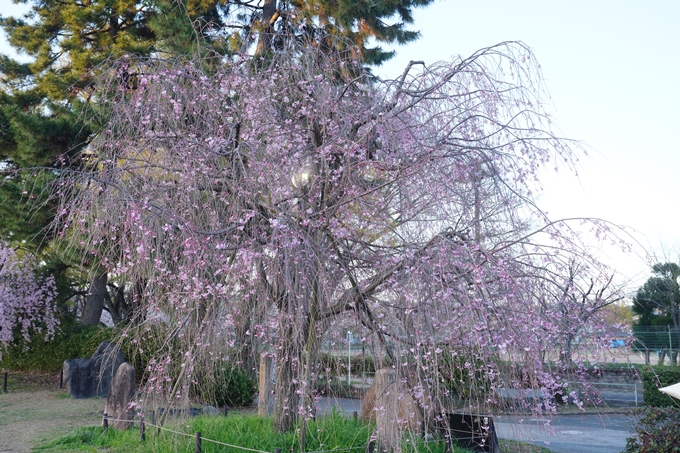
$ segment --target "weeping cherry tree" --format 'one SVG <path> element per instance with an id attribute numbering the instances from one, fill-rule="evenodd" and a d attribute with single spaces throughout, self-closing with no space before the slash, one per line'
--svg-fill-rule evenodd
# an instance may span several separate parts
<path id="1" fill-rule="evenodd" d="M 124 59 L 113 64 L 99 84 L 98 107 L 107 121 L 83 155 L 90 162 L 87 171 L 74 173 L 55 190 L 61 201 L 58 227 L 99 260 L 109 273 L 142 284 L 136 293 L 139 307 L 128 331 L 143 349 L 153 348 L 153 357 L 146 372 L 147 392 L 177 401 L 187 398 L 201 371 L 222 366 L 227 359 L 253 367 L 261 350 L 274 356 L 276 376 L 274 414 L 276 428 L 284 432 L 312 416 L 321 345 L 331 332 L 345 325 L 361 325 L 363 343 L 376 344 L 383 365 L 393 367 L 405 380 L 426 419 L 447 399 L 481 406 L 497 404 L 507 389 L 537 388 L 550 394 L 563 385 L 558 368 L 545 367 L 544 357 L 560 333 L 559 310 L 546 310 L 544 293 L 559 294 L 577 256 L 583 278 L 600 278 L 604 270 L 565 223 L 552 221 L 534 204 L 543 168 L 572 170 L 578 159 L 571 143 L 554 135 L 541 101 L 544 95 L 539 69 L 530 50 L 521 43 L 504 43 L 477 51 L 471 56 L 428 66 L 412 61 L 397 80 L 381 81 L 369 75 L 348 54 L 294 40 L 266 58 Z"/>

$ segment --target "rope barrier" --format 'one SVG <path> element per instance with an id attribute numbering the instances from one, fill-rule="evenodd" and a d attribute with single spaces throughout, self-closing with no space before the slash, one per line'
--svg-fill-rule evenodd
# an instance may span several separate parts
<path id="1" fill-rule="evenodd" d="M 230 444 L 220 441 L 203 437 L 201 435 L 201 440 L 228 447 L 256 453 L 271 453 L 270 451 L 266 451 Z M 144 420 L 145 427 L 152 427 L 175 434 L 192 438 L 196 437 L 194 433 L 187 433 L 175 430 L 158 425 L 150 423 Z M 352 447 L 306 452 L 304 453 L 334 453 L 355 450 L 366 450 L 365 446 L 361 446 L 357 447 Z M 141 424 L 142 420 L 115 419 L 107 416 L 103 417 L 109 422 L 125 422 L 135 424 Z"/>
<path id="2" fill-rule="evenodd" d="M 360 449 L 361 450 L 365 450 L 366 448 L 365 446 L 361 446 L 359 447 L 350 447 L 333 449 L 327 450 L 311 451 L 307 451 L 304 453 L 330 453 L 335 452 L 348 451 Z"/>

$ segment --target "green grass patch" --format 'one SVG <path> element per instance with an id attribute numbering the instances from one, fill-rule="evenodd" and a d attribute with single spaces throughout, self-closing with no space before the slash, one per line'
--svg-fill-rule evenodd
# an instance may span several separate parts
<path id="1" fill-rule="evenodd" d="M 499 446 L 502 453 L 552 453 L 547 447 L 537 446 L 527 442 L 522 442 L 511 440 L 499 439 Z"/>
<path id="2" fill-rule="evenodd" d="M 138 425 L 126 431 L 118 431 L 110 428 L 106 430 L 100 427 L 83 428 L 38 447 L 34 451 L 54 453 L 63 451 L 106 452 L 130 453 L 137 452 L 195 453 L 196 432 L 201 432 L 202 440 L 202 452 L 209 453 L 229 451 L 233 453 L 247 453 L 247 451 L 222 445 L 229 444 L 265 452 L 273 452 L 279 447 L 283 453 L 299 453 L 299 431 L 287 433 L 275 433 L 272 418 L 263 418 L 252 415 L 231 414 L 226 417 L 204 416 L 168 423 L 166 427 L 183 434 L 177 434 L 162 430 L 159 434 L 153 427 L 147 427 L 145 441 L 141 443 Z M 374 431 L 374 426 L 347 418 L 338 413 L 334 412 L 315 421 L 309 421 L 307 429 L 307 452 L 334 451 L 341 453 L 363 453 Z M 417 437 L 404 436 L 404 453 L 444 453 L 445 449 L 444 440 L 425 442 Z M 455 453 L 464 453 L 468 450 L 456 448 Z M 210 440 L 220 441 L 219 445 Z"/>

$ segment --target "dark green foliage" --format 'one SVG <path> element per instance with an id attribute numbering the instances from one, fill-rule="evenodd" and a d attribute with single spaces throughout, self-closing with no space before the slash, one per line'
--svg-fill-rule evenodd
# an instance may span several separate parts
<path id="1" fill-rule="evenodd" d="M 257 390 L 257 384 L 253 376 L 242 368 L 234 366 L 228 363 L 224 363 L 221 367 L 216 367 L 213 371 L 212 376 L 208 376 L 202 379 L 198 382 L 199 392 L 202 400 L 215 406 L 220 407 L 224 406 L 231 407 L 244 407 L 253 405 L 254 396 Z"/>
<path id="2" fill-rule="evenodd" d="M 15 345 L 9 346 L 2 352 L 2 360 L 0 360 L 0 367 L 10 370 L 19 371 L 46 372 L 56 372 L 62 368 L 64 360 L 85 357 L 91 357 L 101 342 L 111 338 L 113 333 L 111 329 L 93 326 L 81 327 L 74 323 L 61 326 L 60 330 L 51 341 L 44 342 L 44 334 L 35 335 L 28 344 L 21 338 L 17 338 Z"/>
<path id="3" fill-rule="evenodd" d="M 415 7 L 428 6 L 433 0 L 407 0 L 385 1 L 357 0 L 321 0 L 312 2 L 290 2 L 301 10 L 302 17 L 315 18 L 324 34 L 343 36 L 358 46 L 361 53 L 361 58 L 365 63 L 379 65 L 394 56 L 394 51 L 385 51 L 380 46 L 368 47 L 368 43 L 372 39 L 380 43 L 395 43 L 404 44 L 416 40 L 420 34 L 416 31 L 408 30 L 406 26 L 413 23 L 412 11 Z"/>
<path id="4" fill-rule="evenodd" d="M 321 354 L 319 359 L 320 363 L 320 373 L 341 376 L 345 376 L 347 373 L 347 365 L 348 359 L 347 355 L 338 356 L 330 354 Z M 352 356 L 350 360 L 351 368 L 351 374 L 358 376 L 365 372 L 368 373 L 373 373 L 376 371 L 373 357 L 358 355 L 356 356 Z"/>
<path id="5" fill-rule="evenodd" d="M 641 373 L 644 391 L 643 396 L 646 405 L 654 407 L 677 407 L 680 401 L 669 396 L 659 391 L 658 388 L 675 384 L 680 382 L 680 368 L 676 367 L 653 367 Z"/>
<path id="6" fill-rule="evenodd" d="M 638 412 L 639 418 L 635 426 L 637 436 L 628 438 L 626 448 L 623 453 L 667 453 L 680 452 L 680 408 L 676 407 L 669 408 L 645 408 Z"/>
<path id="7" fill-rule="evenodd" d="M 653 274 L 638 291 L 633 301 L 633 312 L 639 316 L 638 325 L 661 325 L 670 323 L 672 315 L 672 307 L 677 307 L 680 302 L 680 287 L 678 286 L 677 279 L 680 274 L 680 266 L 674 263 L 660 263 L 653 266 L 652 270 Z"/>
<path id="8" fill-rule="evenodd" d="M 449 351 L 443 351 L 440 355 L 439 359 L 435 365 L 438 369 L 437 375 L 441 377 L 441 384 L 449 391 L 459 399 L 465 401 L 480 397 L 480 395 L 489 392 L 491 385 L 490 381 L 486 374 L 489 363 L 475 357 L 474 353 L 466 354 L 455 354 Z"/>

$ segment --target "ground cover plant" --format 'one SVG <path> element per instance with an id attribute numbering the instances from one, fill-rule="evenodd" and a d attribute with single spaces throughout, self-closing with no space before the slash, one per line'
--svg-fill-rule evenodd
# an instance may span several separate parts
<path id="1" fill-rule="evenodd" d="M 649 407 L 642 409 L 637 412 L 638 419 L 635 425 L 636 436 L 628 439 L 625 451 L 624 453 L 646 453 L 669 452 L 676 452 L 680 451 L 680 408 L 677 404 L 673 407 L 660 408 L 656 407 Z"/>
<path id="2" fill-rule="evenodd" d="M 36 450 L 45 452 L 66 450 L 97 451 L 104 449 L 119 452 L 195 452 L 195 433 L 200 431 L 203 438 L 201 451 L 208 452 L 224 451 L 225 446 L 213 443 L 206 439 L 212 439 L 225 443 L 268 453 L 273 452 L 277 447 L 284 451 L 295 452 L 299 451 L 299 431 L 280 433 L 275 431 L 272 418 L 237 414 L 226 417 L 198 417 L 185 420 L 178 424 L 169 423 L 167 428 L 187 434 L 183 435 L 174 434 L 168 431 L 158 433 L 149 426 L 145 441 L 141 443 L 138 429 L 130 429 L 125 431 L 105 430 L 101 427 L 84 428 L 45 444 Z M 334 412 L 329 415 L 309 422 L 306 451 L 312 452 L 316 451 L 361 452 L 365 451 L 373 432 L 372 426 Z M 419 452 L 444 453 L 445 443 L 442 439 L 436 442 L 424 442 L 420 439 L 414 442 L 405 440 L 403 451 L 411 453 Z M 463 453 L 467 451 L 454 446 L 453 453 Z"/>

